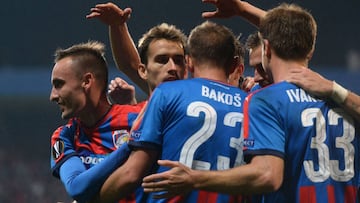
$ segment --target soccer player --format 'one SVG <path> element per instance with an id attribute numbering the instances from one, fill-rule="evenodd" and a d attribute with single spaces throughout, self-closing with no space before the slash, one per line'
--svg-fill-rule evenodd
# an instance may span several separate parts
<path id="1" fill-rule="evenodd" d="M 244 132 L 245 158 L 251 163 L 224 171 L 209 172 L 192 170 L 176 162 L 160 161 L 161 165 L 171 167 L 179 166 L 167 173 L 152 175 L 144 179 L 144 186 L 146 191 L 168 191 L 157 197 L 170 197 L 173 192 L 186 191 L 190 188 L 202 189 L 233 194 L 262 194 L 262 202 L 355 202 L 357 189 L 359 185 L 360 164 L 356 161 L 360 158 L 360 149 L 359 126 L 350 115 L 340 109 L 336 102 L 326 101 L 314 98 L 296 85 L 286 82 L 287 77 L 292 71 L 306 67 L 314 49 L 316 34 L 316 23 L 311 14 L 300 7 L 292 4 L 283 4 L 270 10 L 261 21 L 259 30 L 262 44 L 262 65 L 275 83 L 265 88 L 249 95 L 244 104 L 244 119 L 243 126 Z M 339 102 L 348 96 L 339 94 L 332 98 Z"/>
<path id="2" fill-rule="evenodd" d="M 69 195 L 79 202 L 85 202 L 91 200 L 98 192 L 101 186 L 106 179 L 128 156 L 130 151 L 126 143 L 129 138 L 129 133 L 131 125 L 144 105 L 143 103 L 135 106 L 127 105 L 110 105 L 107 100 L 106 93 L 108 77 L 108 70 L 106 61 L 104 57 L 104 44 L 94 41 L 74 45 L 66 49 L 58 49 L 55 54 L 55 64 L 53 68 L 51 78 L 52 88 L 50 96 L 50 100 L 58 104 L 61 111 L 61 117 L 68 120 L 67 124 L 58 128 L 53 134 L 51 140 L 51 167 L 53 175 L 61 179 Z M 135 203 L 134 195 L 129 195 L 126 199 Z M 141 195 L 137 195 L 140 203 Z"/>
<path id="3" fill-rule="evenodd" d="M 261 59 L 262 61 L 261 48 L 261 42 L 257 32 L 256 33 L 250 34 L 247 39 L 246 44 L 247 49 L 249 53 L 249 66 L 253 67 L 254 69 L 254 77 L 246 77 L 244 81 L 243 80 L 242 89 L 243 89 L 248 92 L 252 92 L 256 90 L 266 86 L 270 84 L 272 82 L 269 79 L 267 74 L 262 66 Z"/>
<path id="4" fill-rule="evenodd" d="M 128 8 L 122 9 L 120 8 L 112 2 L 109 2 L 104 4 L 98 4 L 90 10 L 91 12 L 85 17 L 88 19 L 98 18 L 102 22 L 108 26 L 109 32 L 109 37 L 112 50 L 112 55 L 116 64 L 117 68 L 130 78 L 133 81 L 146 93 L 150 92 L 146 80 L 142 80 L 139 76 L 138 71 L 139 67 L 142 63 L 137 49 L 135 44 L 130 34 L 126 23 L 129 19 L 132 12 L 132 8 Z"/>
<path id="5" fill-rule="evenodd" d="M 242 164 L 242 152 L 240 132 L 242 119 L 242 102 L 247 94 L 236 87 L 227 84 L 228 76 L 238 63 L 235 54 L 235 37 L 229 29 L 211 22 L 205 22 L 194 28 L 189 36 L 188 43 L 189 57 L 188 55 L 189 69 L 193 72 L 194 79 L 181 80 L 168 83 L 163 83 L 156 88 L 151 97 L 147 106 L 142 120 L 135 124 L 132 133 L 132 139 L 129 143 L 132 149 L 132 153 L 127 161 L 112 174 L 102 187 L 99 200 L 109 202 L 125 195 L 130 192 L 140 184 L 143 177 L 159 157 L 179 161 L 194 169 L 213 170 L 223 170 Z M 162 200 L 161 202 L 171 201 L 178 202 L 204 202 L 206 198 L 210 201 L 230 202 L 234 201 L 236 197 L 201 191 L 191 191 L 186 195 L 176 197 L 170 200 Z M 167 170 L 163 167 L 159 167 L 158 172 Z"/>
<path id="6" fill-rule="evenodd" d="M 113 119 L 104 120 L 103 126 L 101 123 L 84 125 L 81 119 L 86 119 L 92 117 L 92 113 L 99 113 L 96 109 L 92 112 L 87 108 L 80 110 L 88 113 L 75 121 L 80 123 L 79 125 L 75 124 L 68 131 L 68 127 L 64 126 L 60 128 L 54 133 L 52 145 L 54 148 L 53 152 L 58 152 L 64 142 L 70 148 L 65 148 L 63 153 L 61 150 L 58 155 L 52 160 L 52 167 L 55 176 L 60 176 L 69 195 L 82 202 L 91 200 L 98 192 L 100 187 L 111 172 L 128 157 L 129 151 L 126 144 L 128 132 L 131 127 L 132 123 L 146 102 L 138 103 L 138 105 L 132 114 L 127 115 L 127 112 L 117 112 Z M 185 62 L 185 47 L 186 37 L 180 30 L 173 26 L 164 23 L 154 27 L 144 34 L 139 47 L 142 63 L 139 63 L 137 68 L 140 75 L 148 84 L 148 89 L 151 93 L 154 88 L 163 81 L 168 81 L 180 79 L 184 77 L 186 71 Z M 98 50 L 87 50 L 92 47 L 83 47 L 78 45 L 63 53 L 59 50 L 59 54 L 67 56 L 67 51 L 70 59 L 73 52 L 77 55 L 77 50 L 80 49 L 79 53 L 84 53 L 80 50 L 85 49 L 85 55 L 87 54 L 86 50 L 95 55 L 101 55 L 103 51 L 102 48 Z M 75 137 L 81 139 L 81 141 L 74 140 L 74 131 L 76 132 L 77 128 L 84 129 L 83 137 Z M 136 201 L 142 203 L 143 199 L 141 188 L 136 192 Z M 51 100 L 56 101 L 60 100 L 60 96 L 51 94 Z M 127 201 L 135 202 L 135 195 L 127 197 Z M 98 101 L 90 101 L 91 104 L 97 105 Z M 99 16 L 106 18 L 107 14 L 106 12 Z M 85 60 L 84 67 L 91 62 Z M 61 80 L 68 79 L 63 75 L 61 75 Z M 82 147 L 89 148 L 82 152 Z M 78 158 L 76 153 L 80 153 L 80 159 Z M 54 83 L 53 91 L 57 90 Z M 131 47 L 125 48 L 130 52 Z M 54 81 L 61 81 L 57 77 Z M 123 144 L 119 149 L 115 150 L 121 144 Z M 104 145 L 109 149 L 103 149 Z M 101 142 L 100 138 L 106 140 Z M 110 158 L 103 158 L 108 155 Z M 98 49 L 98 45 L 93 46 Z M 111 153 L 114 149 L 116 153 Z M 104 89 L 106 94 L 106 85 Z M 59 140 L 56 138 L 60 136 Z"/>
<path id="7" fill-rule="evenodd" d="M 164 81 L 170 81 L 179 79 L 183 79 L 186 74 L 185 61 L 185 46 L 187 37 L 184 33 L 173 25 L 163 23 L 153 27 L 146 32 L 139 41 L 137 50 L 129 32 L 126 23 L 131 13 L 131 8 L 121 9 L 113 3 L 107 3 L 105 4 L 98 4 L 92 9 L 90 14 L 86 16 L 88 19 L 97 18 L 109 26 L 109 33 L 113 56 L 119 70 L 123 72 L 146 92 L 150 94 L 158 84 Z M 162 67 L 167 68 L 167 72 L 160 72 Z M 143 81 L 147 81 L 147 87 L 144 88 Z"/>
<path id="8" fill-rule="evenodd" d="M 304 69 L 292 70 L 287 76 L 286 80 L 294 83 L 310 93 L 315 96 L 324 98 L 332 100 L 338 104 L 358 121 L 360 122 L 360 96 L 346 89 L 334 81 L 331 81 L 323 77 L 317 73 L 305 67 Z M 258 28 L 261 18 L 265 17 L 266 11 L 263 10 L 252 5 L 245 1 L 233 0 L 221 1 L 223 0 L 205 0 L 204 3 L 209 3 L 214 5 L 218 8 L 214 11 L 203 12 L 202 15 L 205 18 L 228 18 L 234 16 L 240 16 Z M 309 60 L 312 58 L 309 56 Z"/>

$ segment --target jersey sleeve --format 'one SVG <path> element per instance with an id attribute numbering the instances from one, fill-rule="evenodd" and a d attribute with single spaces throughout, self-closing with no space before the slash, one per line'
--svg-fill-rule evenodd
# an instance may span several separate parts
<path id="1" fill-rule="evenodd" d="M 59 177 L 59 169 L 62 164 L 69 158 L 78 154 L 75 151 L 74 142 L 75 126 L 70 124 L 73 121 L 70 121 L 69 124 L 62 126 L 55 130 L 51 138 L 51 158 L 50 163 L 53 176 L 60 178 Z"/>
<path id="2" fill-rule="evenodd" d="M 255 155 L 272 155 L 284 158 L 285 142 L 285 133 L 283 127 L 282 127 L 280 118 L 275 109 L 272 102 L 268 102 L 273 98 L 264 98 L 260 97 L 255 94 L 250 94 L 247 98 L 244 105 L 244 149 L 244 153 L 246 160 Z"/>
<path id="3" fill-rule="evenodd" d="M 131 138 L 129 142 L 130 147 L 136 147 L 152 149 L 156 150 L 160 148 L 162 144 L 163 132 L 162 125 L 164 122 L 164 113 L 166 106 L 166 100 L 160 88 L 156 88 L 151 97 L 147 105 L 146 105 L 144 113 L 140 115 L 137 122 L 139 122 L 131 131 Z"/>
<path id="4" fill-rule="evenodd" d="M 121 145 L 118 149 L 113 152 L 102 161 L 94 166 L 88 169 L 86 169 L 80 158 L 77 156 L 72 156 L 63 163 L 60 168 L 60 178 L 65 187 L 68 194 L 73 198 L 79 202 L 87 202 L 93 198 L 99 191 L 101 187 L 109 175 L 116 170 L 119 166 L 125 162 L 128 157 L 130 153 L 130 149 L 126 143 Z"/>

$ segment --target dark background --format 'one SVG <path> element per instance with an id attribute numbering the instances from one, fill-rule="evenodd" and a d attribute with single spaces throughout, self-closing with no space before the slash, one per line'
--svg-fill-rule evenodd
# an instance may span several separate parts
<path id="1" fill-rule="evenodd" d="M 121 75 L 114 66 L 108 42 L 108 31 L 106 26 L 96 19 L 88 20 L 84 17 L 95 4 L 104 2 L 79 0 L 51 1 L 26 1 L 14 0 L 12 1 L 3 1 L 0 7 L 0 107 L 0 202 L 70 202 L 61 184 L 50 173 L 49 159 L 50 149 L 49 142 L 52 132 L 60 125 L 64 123 L 60 118 L 60 113 L 55 105 L 48 101 L 50 86 L 50 76 L 53 63 L 53 54 L 56 48 L 60 47 L 65 48 L 73 44 L 90 40 L 98 40 L 104 42 L 107 46 L 107 57 L 111 70 L 111 78 L 117 75 Z M 360 90 L 358 79 L 360 75 L 360 37 L 359 14 L 360 1 L 354 0 L 342 1 L 320 1 L 304 0 L 294 2 L 308 9 L 314 16 L 318 24 L 318 34 L 316 51 L 311 62 L 310 67 L 331 79 L 336 81 L 359 94 Z M 202 4 L 200 0 L 184 0 L 180 1 L 162 0 L 126 0 L 114 2 L 122 7 L 130 7 L 134 10 L 128 26 L 136 42 L 146 30 L 155 25 L 164 22 L 174 24 L 188 34 L 192 28 L 202 22 L 201 12 L 215 9 L 210 5 Z M 237 17 L 214 21 L 227 25 L 237 34 L 242 33 L 246 39 L 247 34 L 254 32 L 256 28 Z M 266 10 L 277 5 L 282 1 L 263 1 L 255 0 L 250 2 Z M 248 67 L 246 74 L 251 76 L 252 70 Z M 143 99 L 144 95 L 139 92 L 138 98 Z"/>
<path id="2" fill-rule="evenodd" d="M 85 19 L 85 15 L 89 13 L 90 8 L 99 1 L 68 0 L 62 1 L 26 1 L 14 0 L 2 2 L 0 9 L 1 34 L 0 65 L 21 66 L 25 68 L 30 65 L 50 66 L 52 62 L 52 54 L 57 47 L 66 47 L 72 44 L 91 39 L 99 40 L 107 43 L 107 28 L 96 19 L 90 20 Z M 294 2 L 308 9 L 314 16 L 318 23 L 318 32 L 317 49 L 311 64 L 318 66 L 336 67 L 346 65 L 346 55 L 351 50 L 359 50 L 360 33 L 359 18 L 360 1 L 350 0 L 339 3 L 339 1 L 321 1 L 303 0 Z M 150 27 L 161 22 L 168 22 L 176 25 L 187 33 L 195 26 L 203 21 L 200 15 L 202 11 L 214 9 L 211 5 L 204 4 L 199 0 L 184 0 L 180 1 L 158 0 L 150 1 L 128 0 L 114 2 L 123 7 L 130 6 L 133 10 L 133 14 L 129 22 L 129 26 L 135 40 Z M 247 34 L 255 30 L 255 28 L 239 18 L 239 17 L 229 19 L 217 20 L 233 29 L 235 33 L 242 33 Z M 265 1 L 253 0 L 252 3 L 264 9 L 270 8 L 277 5 L 283 1 Z"/>

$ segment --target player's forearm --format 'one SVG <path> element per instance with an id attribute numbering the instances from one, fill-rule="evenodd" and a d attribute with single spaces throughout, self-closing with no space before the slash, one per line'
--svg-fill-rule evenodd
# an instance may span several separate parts
<path id="1" fill-rule="evenodd" d="M 118 69 L 124 73 L 145 92 L 149 91 L 148 90 L 147 84 L 140 78 L 137 71 L 140 64 L 141 64 L 140 57 L 137 51 L 137 49 L 132 38 L 131 37 L 127 27 L 126 23 L 119 25 L 109 26 L 109 35 L 110 41 L 113 57 Z"/>
<path id="2" fill-rule="evenodd" d="M 352 92 L 349 92 L 349 93 L 343 104 L 341 104 L 346 111 L 347 112 L 355 118 L 357 122 L 360 122 L 360 96 Z"/>
<path id="3" fill-rule="evenodd" d="M 269 192 L 276 190 L 281 184 L 275 178 L 278 176 L 274 176 L 271 169 L 264 168 L 260 168 L 250 164 L 234 168 L 224 171 L 198 171 L 193 175 L 194 181 L 194 189 L 204 190 L 236 195 L 256 194 L 260 193 Z"/>
<path id="4" fill-rule="evenodd" d="M 252 24 L 257 27 L 259 27 L 260 21 L 266 14 L 267 12 L 257 7 L 256 7 L 249 3 L 244 1 L 239 1 L 238 4 L 239 11 L 238 15 L 243 18 L 245 19 Z"/>
<path id="5" fill-rule="evenodd" d="M 112 203 L 118 201 L 118 200 L 127 196 L 132 193 L 139 184 L 139 181 L 135 179 L 131 179 L 132 175 L 131 171 L 128 171 L 122 167 L 120 167 L 111 175 L 109 177 L 102 186 L 98 196 L 95 202 L 108 203 Z"/>
<path id="6" fill-rule="evenodd" d="M 360 122 L 360 96 L 350 91 L 333 81 L 331 85 L 332 87 L 332 91 L 330 95 L 330 98 L 342 107 L 342 108 L 359 122 Z"/>
<path id="7" fill-rule="evenodd" d="M 130 149 L 128 147 L 126 143 L 119 148 L 113 152 L 108 156 L 101 162 L 87 170 L 86 171 L 85 167 L 79 157 L 72 157 L 63 163 L 60 169 L 60 175 L 61 179 L 64 184 L 66 190 L 70 196 L 81 202 L 89 201 L 88 200 L 97 194 L 101 186 L 105 181 L 109 175 L 117 169 L 121 164 L 125 162 L 130 153 Z"/>

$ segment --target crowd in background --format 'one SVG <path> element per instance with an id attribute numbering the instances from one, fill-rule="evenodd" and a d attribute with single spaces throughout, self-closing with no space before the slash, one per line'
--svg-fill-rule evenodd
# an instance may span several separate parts
<path id="1" fill-rule="evenodd" d="M 62 202 L 66 203 L 71 201 L 62 186 L 60 181 L 53 178 L 50 173 L 48 162 L 40 158 L 32 157 L 30 158 L 26 156 L 27 152 L 13 150 L 2 147 L 0 150 L 0 164 L 1 168 L 0 179 L 0 202 L 22 203 L 35 202 L 37 203 Z M 11 153 L 7 152 L 11 151 Z"/>

